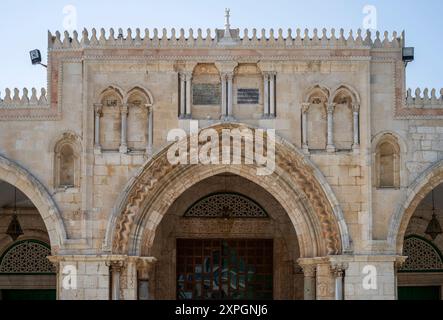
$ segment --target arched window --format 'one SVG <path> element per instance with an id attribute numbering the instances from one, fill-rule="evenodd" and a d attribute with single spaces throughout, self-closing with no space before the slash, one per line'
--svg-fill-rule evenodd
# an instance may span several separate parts
<path id="1" fill-rule="evenodd" d="M 236 193 L 217 193 L 208 196 L 196 202 L 188 209 L 184 215 L 184 217 L 195 217 L 218 218 L 266 218 L 269 216 L 262 207 L 250 198 Z"/>
<path id="2" fill-rule="evenodd" d="M 25 240 L 16 242 L 10 246 L 0 258 L 0 274 L 53 274 L 55 271 L 54 267 L 47 257 L 51 255 L 51 250 L 47 244 L 37 240 Z"/>
<path id="3" fill-rule="evenodd" d="M 379 188 L 400 188 L 400 149 L 396 138 L 390 134 L 386 134 L 380 141 L 377 146 L 376 151 L 376 167 L 377 177 L 376 186 Z"/>
<path id="4" fill-rule="evenodd" d="M 337 91 L 334 97 L 333 101 L 335 105 L 334 112 L 334 121 L 333 130 L 334 144 L 337 150 L 351 150 L 354 142 L 353 139 L 354 135 L 353 122 L 353 104 L 355 103 L 351 93 L 346 89 L 342 88 Z"/>
<path id="5" fill-rule="evenodd" d="M 121 142 L 121 124 L 122 102 L 122 96 L 115 88 L 108 88 L 102 93 L 100 105 L 101 104 L 99 127 L 99 143 L 103 151 L 104 150 L 112 150 L 114 151 L 119 150 Z"/>
<path id="6" fill-rule="evenodd" d="M 309 150 L 325 150 L 327 143 L 327 104 L 329 97 L 329 91 L 317 85 L 309 94 L 308 97 L 307 102 L 309 106 L 308 110 L 304 110 L 307 112 L 307 123 L 306 125 L 307 143 Z"/>
<path id="7" fill-rule="evenodd" d="M 143 91 L 142 89 L 135 88 L 129 92 L 129 95 L 127 101 L 128 110 L 127 143 L 129 150 L 134 151 L 145 151 L 147 147 L 148 140 L 148 122 L 149 108 L 151 104 L 147 95 Z"/>
<path id="8" fill-rule="evenodd" d="M 403 256 L 407 257 L 405 263 L 400 270 L 402 272 L 421 272 L 426 271 L 443 272 L 443 262 L 441 253 L 438 248 L 428 241 L 420 237 L 416 236 L 410 236 L 405 239 L 404 243 Z"/>
<path id="9" fill-rule="evenodd" d="M 80 149 L 75 135 L 69 133 L 65 133 L 62 138 L 57 143 L 54 151 L 55 157 L 54 180 L 54 186 L 57 188 L 76 188 L 80 186 Z"/>

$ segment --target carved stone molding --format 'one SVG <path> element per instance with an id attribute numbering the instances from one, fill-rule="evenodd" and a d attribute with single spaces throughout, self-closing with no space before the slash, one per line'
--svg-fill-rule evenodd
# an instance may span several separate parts
<path id="1" fill-rule="evenodd" d="M 294 186 L 300 189 L 319 221 L 319 225 L 321 229 L 322 236 L 325 240 L 326 253 L 330 255 L 335 255 L 341 252 L 341 241 L 338 223 L 328 199 L 321 185 L 315 176 L 313 167 L 307 164 L 302 154 L 297 152 L 282 142 L 276 142 L 276 165 L 279 170 L 284 173 Z M 131 231 L 136 220 L 142 215 L 144 210 L 149 203 L 154 200 L 156 192 L 161 192 L 163 186 L 170 182 L 171 176 L 179 165 L 171 165 L 167 158 L 167 147 L 148 163 L 136 179 L 120 207 L 121 209 L 115 225 L 113 241 L 113 253 L 127 253 Z M 241 127 L 239 124 L 233 124 L 227 123 L 217 125 L 211 128 L 217 131 L 221 137 L 222 129 L 229 129 Z M 275 179 L 278 180 L 278 174 L 274 171 Z"/>

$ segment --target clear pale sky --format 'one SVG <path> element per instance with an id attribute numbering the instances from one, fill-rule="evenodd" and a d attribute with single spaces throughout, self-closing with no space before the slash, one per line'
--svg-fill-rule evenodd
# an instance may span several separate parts
<path id="1" fill-rule="evenodd" d="M 406 31 L 407 46 L 414 46 L 416 59 L 407 69 L 407 86 L 413 88 L 420 87 L 439 88 L 443 87 L 443 43 L 442 39 L 443 21 L 443 0 L 414 1 L 410 0 L 376 0 L 372 1 L 350 0 L 272 0 L 268 1 L 256 0 L 227 0 L 223 1 L 197 0 L 178 1 L 168 0 L 126 0 L 122 1 L 100 0 L 74 0 L 70 1 L 54 0 L 25 1 L 21 0 L 1 0 L 0 37 L 0 93 L 3 98 L 5 88 L 46 87 L 46 70 L 40 66 L 32 66 L 29 57 L 29 51 L 37 47 L 41 50 L 46 63 L 47 31 L 64 31 L 64 23 L 66 16 L 63 12 L 64 6 L 73 5 L 77 10 L 77 30 L 81 31 L 84 27 L 109 28 L 151 28 L 191 28 L 213 29 L 223 27 L 225 6 L 231 8 L 231 24 L 233 28 L 281 29 L 296 28 L 332 28 L 348 30 L 362 28 L 365 15 L 362 9 L 367 5 L 374 5 L 377 10 L 377 29 L 381 31 Z"/>

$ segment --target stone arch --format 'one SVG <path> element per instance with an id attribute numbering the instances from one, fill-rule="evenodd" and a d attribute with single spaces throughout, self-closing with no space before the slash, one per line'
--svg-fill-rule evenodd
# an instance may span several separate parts
<path id="1" fill-rule="evenodd" d="M 154 104 L 154 100 L 153 96 L 151 92 L 140 85 L 136 85 L 127 92 L 124 99 L 124 103 L 128 103 L 128 102 L 130 98 L 134 93 L 138 93 L 144 96 L 147 102 L 147 106 L 151 108 Z"/>
<path id="2" fill-rule="evenodd" d="M 118 95 L 122 102 L 124 101 L 124 90 L 119 87 L 115 85 L 110 85 L 100 92 L 98 99 L 98 101 L 102 102 L 103 98 L 105 98 L 107 94 L 111 93 L 109 92 L 114 92 Z"/>
<path id="3" fill-rule="evenodd" d="M 401 254 L 403 246 L 404 239 L 409 222 L 414 213 L 421 202 L 431 191 L 443 182 L 443 161 L 440 161 L 429 168 L 425 171 L 405 190 L 404 195 L 400 200 L 392 216 L 389 227 L 388 242 L 393 249 L 395 249 L 398 254 Z"/>
<path id="4" fill-rule="evenodd" d="M 342 84 L 334 90 L 334 91 L 330 96 L 330 103 L 333 103 L 336 99 L 338 97 L 341 95 L 345 95 L 349 96 L 352 100 L 351 101 L 352 104 L 358 104 L 358 106 L 361 102 L 360 97 L 358 93 L 353 87 L 346 84 Z"/>
<path id="5" fill-rule="evenodd" d="M 44 222 L 48 233 L 53 254 L 56 254 L 65 243 L 67 238 L 66 232 L 60 212 L 56 204 L 49 193 L 41 182 L 28 171 L 16 163 L 8 159 L 2 155 L 0 155 L 0 179 L 16 187 L 30 199 L 39 212 Z"/>
<path id="6" fill-rule="evenodd" d="M 171 165 L 167 158 L 168 146 L 158 153 L 140 169 L 128 183 L 115 205 L 109 221 L 104 243 L 104 250 L 109 252 L 134 255 L 139 253 L 141 236 L 146 228 L 152 230 L 154 236 L 155 230 L 168 208 L 183 192 L 196 183 L 206 178 L 223 173 L 232 173 L 247 179 L 268 190 L 272 193 L 290 216 L 300 239 L 301 253 L 303 257 L 311 257 L 331 254 L 334 255 L 351 251 L 349 235 L 338 201 L 321 173 L 303 154 L 290 144 L 277 136 L 276 141 L 276 169 L 272 175 L 261 177 L 256 174 L 257 167 L 253 165 L 210 165 L 206 166 L 198 165 Z M 220 133 L 224 129 L 244 128 L 245 124 L 216 124 L 210 127 Z"/>

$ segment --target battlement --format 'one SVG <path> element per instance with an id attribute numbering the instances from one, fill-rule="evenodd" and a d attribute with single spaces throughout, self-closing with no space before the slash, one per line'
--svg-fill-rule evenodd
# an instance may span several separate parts
<path id="1" fill-rule="evenodd" d="M 15 88 L 13 91 L 13 95 L 9 88 L 6 88 L 4 97 L 0 96 L 0 109 L 5 108 L 12 108 L 23 107 L 27 108 L 34 107 L 48 106 L 47 93 L 45 88 L 41 88 L 39 96 L 36 88 L 31 88 L 31 95 L 29 98 L 29 90 L 26 88 L 23 89 L 21 95 L 19 89 Z"/>
<path id="2" fill-rule="evenodd" d="M 430 89 L 426 88 L 422 91 L 419 87 L 413 93 L 411 88 L 407 90 L 406 99 L 406 107 L 409 108 L 428 109 L 432 109 L 443 108 L 443 90 L 442 88 L 437 95 L 437 89 Z"/>
<path id="3" fill-rule="evenodd" d="M 127 29 L 126 35 L 120 27 L 117 33 L 111 28 L 108 33 L 102 28 L 99 33 L 93 28 L 90 35 L 87 29 L 83 30 L 81 37 L 76 30 L 71 34 L 65 31 L 63 35 L 58 31 L 54 35 L 48 32 L 48 50 L 59 50 L 91 48 L 210 48 L 226 46 L 244 48 L 298 48 L 302 47 L 325 48 L 381 48 L 385 49 L 400 48 L 404 47 L 404 32 L 399 36 L 396 31 L 391 34 L 387 31 L 382 34 L 377 31 L 374 37 L 370 31 L 364 32 L 359 28 L 355 34 L 352 30 L 347 35 L 342 28 L 337 34 L 335 28 L 329 31 L 314 29 L 311 34 L 308 29 L 296 29 L 294 33 L 291 28 L 284 32 L 281 28 L 276 32 L 271 28 L 268 32 L 263 28 L 260 32 L 255 29 L 250 32 L 247 28 L 241 33 L 239 29 L 228 29 L 224 30 L 216 29 L 214 34 L 209 28 L 204 35 L 201 29 L 195 31 L 191 28 L 186 36 L 184 28 L 178 31 L 163 29 L 160 35 L 158 28 L 152 31 L 145 29 L 143 37 L 140 29 Z"/>

